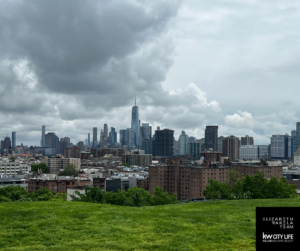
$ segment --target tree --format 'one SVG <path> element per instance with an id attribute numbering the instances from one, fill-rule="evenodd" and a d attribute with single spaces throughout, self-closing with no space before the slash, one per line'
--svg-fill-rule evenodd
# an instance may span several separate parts
<path id="1" fill-rule="evenodd" d="M 132 201 L 132 205 L 137 207 L 151 205 L 153 201 L 152 195 L 147 191 L 143 188 L 135 187 L 131 187 L 127 192 L 129 199 L 130 197 Z"/>
<path id="2" fill-rule="evenodd" d="M 28 197 L 28 193 L 29 194 L 25 188 L 18 185 L 18 186 L 9 185 L 2 188 L 0 188 L 0 196 L 6 197 L 7 198 L 13 201 L 17 201 L 24 197 Z"/>
<path id="3" fill-rule="evenodd" d="M 203 192 L 204 196 L 208 198 L 215 199 L 247 199 L 282 198 L 292 198 L 297 196 L 296 186 L 288 183 L 285 177 L 281 177 L 280 181 L 275 177 L 273 177 L 269 180 L 265 179 L 262 172 L 258 171 L 255 175 L 251 176 L 247 175 L 240 178 L 238 172 L 231 172 L 230 178 L 231 182 L 231 185 L 224 183 L 219 183 L 218 181 L 210 179 L 209 184 Z"/>
<path id="4" fill-rule="evenodd" d="M 49 201 L 66 200 L 67 198 L 67 193 L 56 193 L 53 191 L 45 188 L 41 188 L 35 193 L 33 193 L 29 194 L 28 198 L 29 198 L 33 201 Z M 21 199 L 24 200 L 25 200 L 25 198 Z"/>
<path id="5" fill-rule="evenodd" d="M 103 203 L 104 201 L 105 191 L 102 190 L 98 187 L 85 187 L 85 192 L 86 193 L 82 194 L 78 191 L 75 191 L 75 195 L 70 195 L 72 199 L 72 201 L 78 201 L 94 203 Z"/>
<path id="6" fill-rule="evenodd" d="M 64 171 L 59 173 L 59 176 L 78 176 L 78 172 L 79 173 L 76 169 L 76 167 L 72 164 L 68 164 L 64 169 Z"/>
<path id="7" fill-rule="evenodd" d="M 16 158 L 12 156 L 10 159 L 12 162 L 16 162 L 15 161 Z"/>
<path id="8" fill-rule="evenodd" d="M 50 171 L 48 166 L 44 163 L 39 163 L 41 164 L 32 164 L 31 166 L 31 170 L 34 172 L 38 172 L 39 168 L 43 173 L 49 173 Z"/>
<path id="9" fill-rule="evenodd" d="M 153 192 L 155 196 L 154 195 L 152 205 L 158 205 L 171 204 L 175 204 L 179 202 L 177 199 L 177 195 L 178 194 L 174 193 L 171 195 L 169 195 L 167 191 L 163 192 L 162 189 L 162 187 L 156 186 Z"/>

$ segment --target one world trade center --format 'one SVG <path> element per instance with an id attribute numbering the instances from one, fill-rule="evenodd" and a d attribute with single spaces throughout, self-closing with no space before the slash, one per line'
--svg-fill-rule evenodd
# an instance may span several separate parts
<path id="1" fill-rule="evenodd" d="M 135 141 L 136 149 L 139 145 L 139 132 L 140 128 L 139 121 L 139 109 L 137 105 L 136 107 L 136 98 L 135 100 L 135 106 L 132 107 L 132 113 L 131 124 L 131 128 L 134 129 L 135 133 Z"/>

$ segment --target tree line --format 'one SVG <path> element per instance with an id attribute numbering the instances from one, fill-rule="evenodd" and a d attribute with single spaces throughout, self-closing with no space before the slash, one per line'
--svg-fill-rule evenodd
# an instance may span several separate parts
<path id="1" fill-rule="evenodd" d="M 285 177 L 283 177 L 279 180 L 275 177 L 271 177 L 269 181 L 265 178 L 263 173 L 259 171 L 253 176 L 245 175 L 244 177 L 240 177 L 239 173 L 233 169 L 230 173 L 230 182 L 221 183 L 213 179 L 209 179 L 209 184 L 202 193 L 206 198 L 213 199 L 226 199 L 230 200 L 237 199 L 259 199 L 282 198 L 292 198 L 297 197 L 296 185 L 292 185 L 288 183 Z"/>
<path id="2" fill-rule="evenodd" d="M 98 187 L 86 187 L 84 193 L 82 194 L 77 191 L 76 190 L 74 195 L 70 195 L 73 201 L 108 204 L 124 206 L 131 206 L 135 207 L 146 206 L 162 205 L 169 204 L 175 204 L 179 202 L 177 199 L 177 194 L 175 193 L 170 196 L 166 190 L 164 193 L 161 187 L 157 186 L 153 191 L 154 196 L 147 191 L 143 188 L 135 187 L 128 189 L 128 191 L 123 190 L 119 190 L 117 193 L 113 192 L 106 192 L 102 190 Z"/>
<path id="3" fill-rule="evenodd" d="M 67 193 L 56 193 L 51 190 L 49 190 L 45 188 L 41 188 L 35 193 L 29 193 L 25 188 L 18 185 L 18 186 L 9 185 L 2 188 L 0 188 L 0 202 L 9 202 L 14 201 L 12 202 L 31 201 L 51 201 L 62 200 L 66 200 L 67 196 Z"/>

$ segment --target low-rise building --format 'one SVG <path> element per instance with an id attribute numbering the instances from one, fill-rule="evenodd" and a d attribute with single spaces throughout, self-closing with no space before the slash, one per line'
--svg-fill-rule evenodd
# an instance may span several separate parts
<path id="1" fill-rule="evenodd" d="M 127 178 L 115 177 L 114 178 L 108 179 L 106 179 L 106 192 L 118 192 L 118 190 L 123 190 L 127 191 L 129 188 L 129 182 Z"/>
<path id="2" fill-rule="evenodd" d="M 128 178 L 129 184 L 129 188 L 135 187 L 144 188 L 146 190 L 148 190 L 148 184 L 147 180 L 148 181 L 146 177 L 140 176 L 129 176 Z"/>
<path id="3" fill-rule="evenodd" d="M 93 178 L 93 186 L 95 187 L 99 187 L 100 189 L 105 191 L 106 190 L 105 187 L 106 178 Z"/>
<path id="4" fill-rule="evenodd" d="M 59 179 L 61 180 L 55 179 L 51 179 L 53 180 L 35 178 L 29 179 L 26 181 L 28 184 L 28 192 L 36 192 L 41 188 L 45 188 L 49 190 L 51 190 L 58 193 L 62 192 L 65 193 L 67 192 L 67 188 L 75 187 L 78 186 L 78 182 L 75 178 L 69 177 L 71 178 Z"/>
<path id="5" fill-rule="evenodd" d="M 31 171 L 31 165 L 25 163 L 21 163 L 16 161 L 17 162 L 10 162 L 6 161 L 4 162 L 0 162 L 0 175 L 7 175 L 11 176 L 21 172 L 27 172 L 27 173 Z"/>
<path id="6" fill-rule="evenodd" d="M 298 148 L 294 153 L 294 163 L 295 165 L 299 165 L 300 167 L 300 148 Z"/>
<path id="7" fill-rule="evenodd" d="M 11 177 L 0 175 L 0 188 L 3 187 L 12 185 L 15 186 L 19 186 L 24 187 L 27 191 L 28 189 L 28 185 L 25 180 L 26 179 L 14 178 L 16 177 Z"/>

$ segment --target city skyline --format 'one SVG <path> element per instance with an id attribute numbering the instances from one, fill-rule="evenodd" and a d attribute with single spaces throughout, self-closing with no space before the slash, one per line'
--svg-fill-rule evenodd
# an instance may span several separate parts
<path id="1" fill-rule="evenodd" d="M 257 144 L 266 144 L 272 135 L 290 133 L 300 119 L 299 101 L 292 96 L 300 90 L 298 73 L 299 53 L 296 35 L 299 21 L 300 5 L 297 1 L 271 2 L 249 1 L 239 2 L 228 0 L 226 5 L 216 0 L 206 2 L 194 0 L 180 1 L 165 1 L 151 4 L 133 1 L 87 2 L 84 9 L 79 1 L 48 2 L 38 1 L 7 1 L 3 0 L 0 9 L 0 28 L 6 31 L 1 39 L 0 76 L 0 117 L 3 122 L 0 132 L 0 138 L 17 131 L 17 141 L 30 145 L 39 145 L 40 127 L 44 125 L 61 137 L 69 136 L 74 142 L 85 140 L 87 133 L 92 133 L 90 128 L 105 124 L 112 126 L 118 131 L 130 126 L 130 111 L 134 97 L 138 97 L 141 123 L 149 123 L 152 127 L 171 128 L 177 139 L 183 129 L 189 135 L 199 138 L 203 136 L 206 125 L 219 125 L 219 135 L 227 136 L 232 134 L 236 136 L 253 135 Z M 75 15 L 78 25 L 58 20 L 72 20 Z M 113 15 L 125 11 L 133 15 Z"/>

